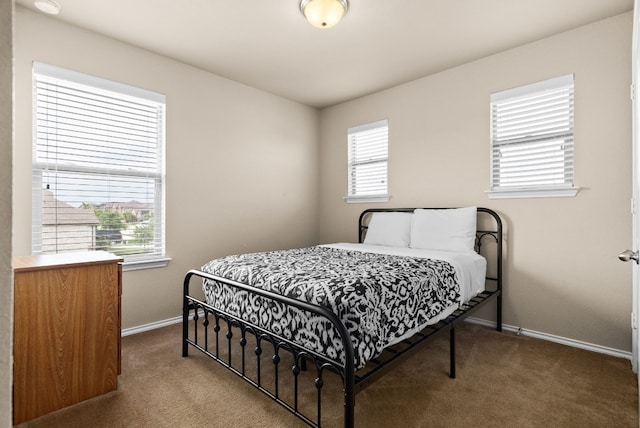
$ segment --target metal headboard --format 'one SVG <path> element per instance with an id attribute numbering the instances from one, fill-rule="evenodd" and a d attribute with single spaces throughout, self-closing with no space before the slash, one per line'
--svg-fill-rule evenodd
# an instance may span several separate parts
<path id="1" fill-rule="evenodd" d="M 492 237 L 496 244 L 495 261 L 495 276 L 487 277 L 487 280 L 494 281 L 498 290 L 502 290 L 502 260 L 503 230 L 502 221 L 499 215 L 494 211 L 488 208 L 481 207 L 477 207 L 478 216 L 478 220 L 477 224 L 481 227 L 476 232 L 476 251 L 481 254 L 483 243 L 483 239 L 488 236 Z M 360 215 L 358 223 L 358 242 L 362 243 L 365 235 L 368 229 L 368 221 L 371 214 L 378 212 L 405 212 L 410 213 L 419 208 L 369 208 L 363 211 Z M 487 229 L 483 228 L 486 222 L 485 219 L 492 220 L 493 224 Z M 451 207 L 445 208 L 420 208 L 421 209 L 455 209 Z"/>

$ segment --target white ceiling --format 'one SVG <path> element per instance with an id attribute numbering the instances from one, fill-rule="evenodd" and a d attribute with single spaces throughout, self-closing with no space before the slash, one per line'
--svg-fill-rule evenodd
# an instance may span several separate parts
<path id="1" fill-rule="evenodd" d="M 316 29 L 306 22 L 299 10 L 299 0 L 57 0 L 62 6 L 61 13 L 55 18 L 161 54 L 225 77 L 314 107 L 324 107 L 381 90 L 560 32 L 632 10 L 634 0 L 349 0 L 349 11 L 337 26 L 326 30 Z M 32 0 L 16 0 L 16 4 L 33 9 Z"/>

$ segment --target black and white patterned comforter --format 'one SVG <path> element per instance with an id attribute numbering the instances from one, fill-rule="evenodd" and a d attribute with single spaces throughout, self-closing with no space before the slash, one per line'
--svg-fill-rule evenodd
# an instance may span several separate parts
<path id="1" fill-rule="evenodd" d="M 420 328 L 447 308 L 456 307 L 460 300 L 460 285 L 454 268 L 448 261 L 349 250 L 320 246 L 307 248 L 230 256 L 210 261 L 201 269 L 205 272 L 329 308 L 338 315 L 351 335 L 355 353 L 355 366 L 360 369 L 386 347 Z M 301 310 L 281 305 L 213 281 L 205 280 L 203 286 L 207 303 L 258 325 L 332 359 L 344 362 L 343 347 L 338 334 L 327 321 L 320 320 Z"/>

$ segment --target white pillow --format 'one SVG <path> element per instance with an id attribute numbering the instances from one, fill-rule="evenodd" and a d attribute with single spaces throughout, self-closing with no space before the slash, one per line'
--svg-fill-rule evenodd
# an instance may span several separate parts
<path id="1" fill-rule="evenodd" d="M 364 244 L 380 245 L 396 247 L 409 247 L 410 239 L 411 221 L 413 214 L 410 212 L 376 212 L 372 214 L 364 240 Z"/>
<path id="2" fill-rule="evenodd" d="M 414 248 L 466 252 L 473 252 L 475 243 L 477 215 L 477 207 L 467 207 L 452 209 L 415 209 L 412 221 L 410 239 L 410 247 Z"/>

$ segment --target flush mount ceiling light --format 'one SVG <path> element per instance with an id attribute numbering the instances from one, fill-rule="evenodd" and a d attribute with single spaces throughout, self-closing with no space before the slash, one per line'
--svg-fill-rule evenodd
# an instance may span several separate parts
<path id="1" fill-rule="evenodd" d="M 56 1 L 52 0 L 34 0 L 34 6 L 41 11 L 48 14 L 52 15 L 56 15 L 60 12 L 61 6 Z"/>
<path id="2" fill-rule="evenodd" d="M 309 23 L 315 27 L 323 29 L 329 28 L 337 24 L 348 10 L 348 0 L 300 0 L 300 10 L 309 22 Z"/>

